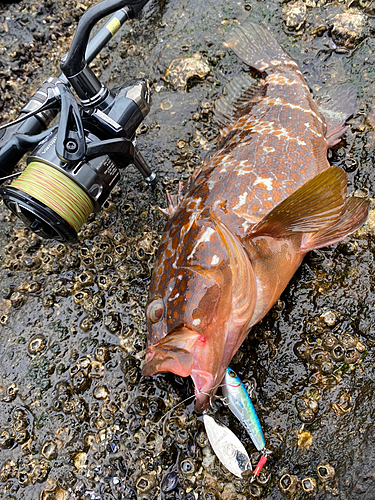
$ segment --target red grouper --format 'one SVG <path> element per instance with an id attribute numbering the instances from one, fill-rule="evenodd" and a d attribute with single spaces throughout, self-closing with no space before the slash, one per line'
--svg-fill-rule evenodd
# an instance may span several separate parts
<path id="1" fill-rule="evenodd" d="M 227 87 L 227 95 L 216 102 L 215 114 L 222 131 L 218 148 L 194 173 L 185 189 L 177 195 L 168 195 L 168 207 L 164 211 L 168 219 L 158 252 L 150 286 L 147 312 L 148 342 L 143 370 L 145 376 L 167 371 L 184 377 L 191 376 L 195 385 L 196 411 L 203 411 L 208 404 L 209 396 L 222 380 L 228 365 L 247 335 L 250 328 L 265 316 L 283 291 L 308 251 L 339 242 L 362 225 L 368 214 L 368 201 L 355 197 L 347 197 L 347 174 L 337 166 L 330 166 L 327 160 L 327 149 L 338 143 L 347 129 L 345 122 L 356 110 L 356 92 L 349 84 L 337 85 L 333 94 L 314 101 L 297 65 L 284 51 L 267 30 L 249 21 L 233 30 L 225 44 L 247 65 L 259 71 L 262 77 L 257 83 L 247 74 L 234 78 Z"/>

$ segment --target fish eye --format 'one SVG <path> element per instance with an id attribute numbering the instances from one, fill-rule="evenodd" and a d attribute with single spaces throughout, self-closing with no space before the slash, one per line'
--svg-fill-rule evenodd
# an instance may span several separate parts
<path id="1" fill-rule="evenodd" d="M 151 323 L 157 323 L 162 317 L 164 313 L 164 306 L 163 302 L 161 298 L 157 298 L 152 301 L 147 307 L 147 309 L 146 314 Z"/>
<path id="2" fill-rule="evenodd" d="M 233 370 L 229 370 L 229 371 L 228 373 L 230 377 L 235 378 L 237 377 L 237 375 Z"/>

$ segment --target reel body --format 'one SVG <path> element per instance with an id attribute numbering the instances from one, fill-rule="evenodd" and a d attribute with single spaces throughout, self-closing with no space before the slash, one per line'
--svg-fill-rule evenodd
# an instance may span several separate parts
<path id="1" fill-rule="evenodd" d="M 107 96 L 103 111 L 98 108 L 93 111 L 72 103 L 73 96 L 64 84 L 59 83 L 61 102 L 61 117 L 59 126 L 52 129 L 45 139 L 40 142 L 28 158 L 26 170 L 7 187 L 1 188 L 0 193 L 9 209 L 35 232 L 43 237 L 72 242 L 76 241 L 78 232 L 91 213 L 99 211 L 120 178 L 120 169 L 132 163 L 138 164 L 146 179 L 152 183 L 153 177 L 146 164 L 141 160 L 134 141 L 135 131 L 149 111 L 149 93 L 145 79 L 128 83 Z M 63 97 L 65 92 L 69 92 L 69 97 Z M 69 108 L 68 103 L 72 104 L 73 110 Z"/>
<path id="2" fill-rule="evenodd" d="M 121 177 L 120 169 L 134 163 L 151 187 L 156 181 L 156 174 L 151 171 L 136 146 L 135 134 L 138 127 L 149 112 L 150 95 L 146 81 L 142 79 L 128 82 L 116 89 L 108 90 L 97 78 L 87 64 L 114 34 L 113 25 L 120 25 L 127 19 L 135 16 L 148 0 L 133 2 L 129 0 L 106 0 L 88 10 L 81 19 L 69 53 L 61 59 L 62 76 L 48 79 L 30 100 L 18 119 L 0 129 L 0 177 L 8 174 L 25 152 L 34 149 L 28 158 L 25 170 L 8 186 L 0 188 L 0 194 L 8 208 L 33 231 L 45 238 L 52 238 L 62 242 L 75 242 L 79 231 L 91 213 L 99 212 Z M 107 24 L 108 30 L 102 29 L 87 46 L 90 31 L 96 22 L 119 7 L 123 8 Z M 60 119 L 58 126 L 42 132 L 59 111 Z M 71 88 L 76 92 L 78 100 L 74 97 Z"/>

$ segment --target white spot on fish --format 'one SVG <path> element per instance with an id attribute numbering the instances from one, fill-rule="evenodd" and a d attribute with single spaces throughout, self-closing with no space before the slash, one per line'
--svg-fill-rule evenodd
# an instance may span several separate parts
<path id="1" fill-rule="evenodd" d="M 318 137 L 322 137 L 322 134 L 318 132 L 312 128 L 311 127 L 310 123 L 304 123 L 304 125 L 308 130 L 309 128 L 309 131 Z"/>
<path id="2" fill-rule="evenodd" d="M 188 257 L 187 256 L 188 261 L 190 258 L 191 260 L 194 255 L 198 247 L 201 243 L 209 242 L 210 240 L 210 238 L 215 231 L 212 228 L 208 227 L 203 234 L 196 243 L 192 251 Z"/>
<path id="3" fill-rule="evenodd" d="M 171 297 L 167 300 L 172 301 L 178 298 L 180 294 L 179 293 L 175 293 L 177 294 L 173 297 Z"/>
<path id="4" fill-rule="evenodd" d="M 211 262 L 211 266 L 212 264 L 213 266 L 218 264 L 219 262 L 219 257 L 216 255 L 214 255 Z"/>
<path id="5" fill-rule="evenodd" d="M 199 326 L 201 322 L 201 321 L 198 317 L 196 320 L 195 318 L 192 322 L 192 325 L 195 326 Z"/>
<path id="6" fill-rule="evenodd" d="M 246 199 L 248 194 L 247 192 L 244 192 L 242 196 L 241 194 L 239 197 L 239 201 L 236 206 L 233 207 L 233 210 L 237 210 L 238 209 L 246 203 Z"/>
<path id="7" fill-rule="evenodd" d="M 265 185 L 268 191 L 272 190 L 272 183 L 273 179 L 271 178 L 262 178 L 258 177 L 254 182 L 253 185 L 261 184 Z"/>

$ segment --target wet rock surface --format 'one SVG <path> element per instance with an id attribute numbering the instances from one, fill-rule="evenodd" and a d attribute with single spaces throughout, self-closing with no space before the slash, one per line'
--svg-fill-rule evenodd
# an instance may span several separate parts
<path id="1" fill-rule="evenodd" d="M 304 2 L 199 0 L 150 2 L 139 19 L 127 23 L 95 60 L 94 69 L 104 83 L 114 87 L 132 78 L 147 77 L 153 90 L 151 110 L 137 139 L 141 152 L 160 177 L 159 186 L 151 192 L 133 167 L 127 169 L 101 213 L 91 216 L 79 235 L 79 244 L 71 246 L 41 239 L 28 231 L 0 204 L 0 495 L 2 499 L 145 499 L 304 498 L 331 499 L 374 498 L 374 396 L 375 298 L 373 274 L 375 243 L 373 211 L 368 223 L 354 235 L 338 245 L 310 253 L 273 309 L 252 331 L 231 364 L 245 382 L 254 384 L 255 403 L 271 456 L 256 483 L 235 478 L 217 462 L 208 443 L 201 420 L 192 411 L 190 381 L 167 375 L 144 379 L 140 374 L 145 345 L 145 303 L 152 267 L 164 220 L 157 207 L 165 205 L 165 188 L 177 193 L 179 180 L 185 181 L 216 141 L 218 130 L 212 120 L 212 104 L 228 81 L 245 67 L 221 45 L 232 25 L 250 16 L 254 22 L 265 23 L 297 62 L 315 94 L 334 83 L 350 80 L 358 90 L 358 107 L 344 140 L 329 153 L 330 161 L 348 171 L 350 192 L 372 197 L 375 189 L 374 150 L 375 40 L 373 2 Z M 59 75 L 58 60 L 67 51 L 79 17 L 91 4 L 50 0 L 39 3 L 28 1 L 2 6 L 0 13 L 0 103 L 3 123 L 15 116 L 46 77 Z M 197 53 L 211 71 L 191 80 L 175 66 L 176 86 L 166 81 L 165 74 L 173 61 L 192 58 Z M 223 406 L 217 416 L 239 436 L 255 463 L 259 457 L 246 433 Z M 292 29 L 286 25 L 286 15 L 298 4 L 304 22 Z M 361 35 L 346 37 L 355 26 Z M 358 27 L 358 15 L 366 21 Z"/>

